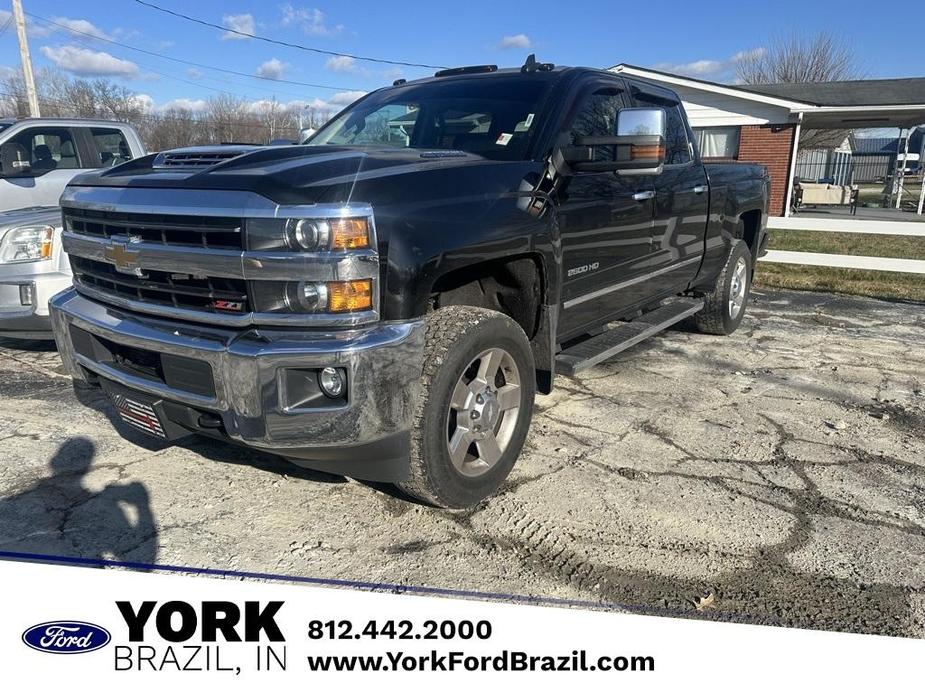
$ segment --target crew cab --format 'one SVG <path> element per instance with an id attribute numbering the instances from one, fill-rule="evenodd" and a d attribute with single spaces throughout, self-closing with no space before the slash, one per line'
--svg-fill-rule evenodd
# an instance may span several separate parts
<path id="1" fill-rule="evenodd" d="M 91 170 L 115 166 L 146 153 L 138 133 L 127 123 L 99 120 L 59 118 L 0 119 L 0 212 L 31 207 L 56 205 L 67 183 L 76 175 Z"/>
<path id="2" fill-rule="evenodd" d="M 476 65 L 377 90 L 347 107 L 299 147 L 160 153 L 73 180 L 63 195 L 64 243 L 72 262 L 75 288 L 52 299 L 55 334 L 63 360 L 80 384 L 105 389 L 125 423 L 166 440 L 198 433 L 272 452 L 305 466 L 368 480 L 389 481 L 422 500 L 443 507 L 469 507 L 498 489 L 516 462 L 529 428 L 536 391 L 550 393 L 556 373 L 571 377 L 684 318 L 707 333 L 729 334 L 738 327 L 746 309 L 754 259 L 763 251 L 769 182 L 765 168 L 746 164 L 703 165 L 679 98 L 671 90 L 609 72 L 539 63 L 531 56 L 519 70 Z"/>

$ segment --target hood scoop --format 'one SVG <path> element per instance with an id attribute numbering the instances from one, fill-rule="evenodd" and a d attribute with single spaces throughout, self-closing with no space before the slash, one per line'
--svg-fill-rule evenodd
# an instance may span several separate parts
<path id="1" fill-rule="evenodd" d="M 218 147 L 191 147 L 165 151 L 156 155 L 152 164 L 153 168 L 158 169 L 186 170 L 207 168 L 224 162 L 255 150 L 257 147 L 222 146 Z"/>

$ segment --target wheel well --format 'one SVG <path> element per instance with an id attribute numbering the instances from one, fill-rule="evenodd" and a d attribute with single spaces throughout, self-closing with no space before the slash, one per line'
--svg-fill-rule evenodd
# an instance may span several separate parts
<path id="1" fill-rule="evenodd" d="M 751 210 L 740 215 L 740 220 L 743 226 L 743 238 L 750 250 L 753 259 L 756 259 L 757 255 L 759 238 L 758 239 L 761 219 L 761 210 Z"/>
<path id="2" fill-rule="evenodd" d="M 539 260 L 531 255 L 515 258 L 508 258 L 476 264 L 457 269 L 438 278 L 432 288 L 432 303 L 435 308 L 456 305 L 484 307 L 507 314 L 522 327 L 528 338 L 532 339 L 537 330 L 539 314 L 544 288 L 543 284 L 544 278 Z"/>

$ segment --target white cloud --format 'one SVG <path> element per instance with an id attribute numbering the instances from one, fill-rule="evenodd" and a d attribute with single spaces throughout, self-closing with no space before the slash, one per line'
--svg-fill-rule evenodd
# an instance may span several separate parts
<path id="1" fill-rule="evenodd" d="M 701 59 L 686 63 L 675 64 L 666 62 L 656 64 L 653 68 L 662 71 L 696 78 L 726 80 L 733 78 L 736 66 L 743 61 L 762 56 L 767 50 L 762 47 L 741 51 L 724 60 Z"/>
<path id="2" fill-rule="evenodd" d="M 134 77 L 140 72 L 138 66 L 133 62 L 115 57 L 103 51 L 96 51 L 71 45 L 54 47 L 44 46 L 40 50 L 44 56 L 59 68 L 77 75 L 92 76 L 103 76 Z"/>
<path id="3" fill-rule="evenodd" d="M 203 74 L 197 67 L 191 67 L 186 70 L 186 74 L 189 78 L 193 79 L 197 79 L 202 78 Z"/>
<path id="4" fill-rule="evenodd" d="M 79 34 L 89 35 L 94 38 L 103 39 L 110 39 L 109 35 L 89 21 L 84 19 L 75 19 L 64 17 L 53 17 L 52 21 Z M 59 27 L 51 27 L 53 31 Z"/>
<path id="5" fill-rule="evenodd" d="M 159 111 L 164 111 L 172 109 L 185 110 L 196 112 L 205 111 L 208 107 L 208 101 L 201 99 L 181 98 L 177 98 L 155 107 Z"/>
<path id="6" fill-rule="evenodd" d="M 733 55 L 730 60 L 734 63 L 738 63 L 745 60 L 761 58 L 763 56 L 767 53 L 767 49 L 764 47 L 759 47 L 754 49 L 738 52 Z"/>
<path id="7" fill-rule="evenodd" d="M 140 93 L 134 95 L 131 99 L 132 103 L 141 110 L 146 113 L 149 113 L 155 110 L 155 100 L 149 95 Z"/>
<path id="8" fill-rule="evenodd" d="M 353 90 L 336 93 L 328 99 L 329 103 L 334 105 L 345 106 L 366 95 L 368 93 L 360 90 Z"/>
<path id="9" fill-rule="evenodd" d="M 354 58 L 347 56 L 335 56 L 328 59 L 325 64 L 325 67 L 330 70 L 337 72 L 352 73 L 357 71 L 357 66 Z"/>
<path id="10" fill-rule="evenodd" d="M 18 70 L 12 67 L 0 65 L 0 80 L 4 80 L 18 75 Z M 2 25 L 2 17 L 0 17 L 0 25 Z"/>
<path id="11" fill-rule="evenodd" d="M 259 65 L 256 70 L 256 75 L 260 77 L 272 79 L 280 79 L 288 65 L 276 58 L 272 58 Z"/>
<path id="12" fill-rule="evenodd" d="M 326 16 L 321 10 L 312 8 L 296 8 L 291 4 L 287 3 L 281 7 L 283 26 L 298 26 L 308 35 L 327 36 L 339 34 L 345 29 L 341 24 L 330 26 L 326 24 Z"/>
<path id="13" fill-rule="evenodd" d="M 514 35 L 504 36 L 499 42 L 497 46 L 500 49 L 526 49 L 531 47 L 532 43 L 530 38 L 526 34 L 521 33 Z"/>
<path id="14" fill-rule="evenodd" d="M 251 34 L 255 34 L 255 21 L 253 16 L 248 13 L 244 14 L 230 15 L 223 16 L 222 21 L 223 25 L 232 31 L 225 32 L 221 37 L 222 40 L 245 40 L 250 38 L 234 32 L 241 32 Z"/>

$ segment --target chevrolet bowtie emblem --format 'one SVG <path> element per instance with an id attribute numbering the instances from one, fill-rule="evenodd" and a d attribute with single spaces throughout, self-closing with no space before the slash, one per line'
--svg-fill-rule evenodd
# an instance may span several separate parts
<path id="1" fill-rule="evenodd" d="M 125 244 L 115 243 L 104 250 L 104 258 L 114 264 L 116 270 L 126 273 L 135 273 L 139 268 L 138 261 L 139 251 L 129 250 Z"/>

